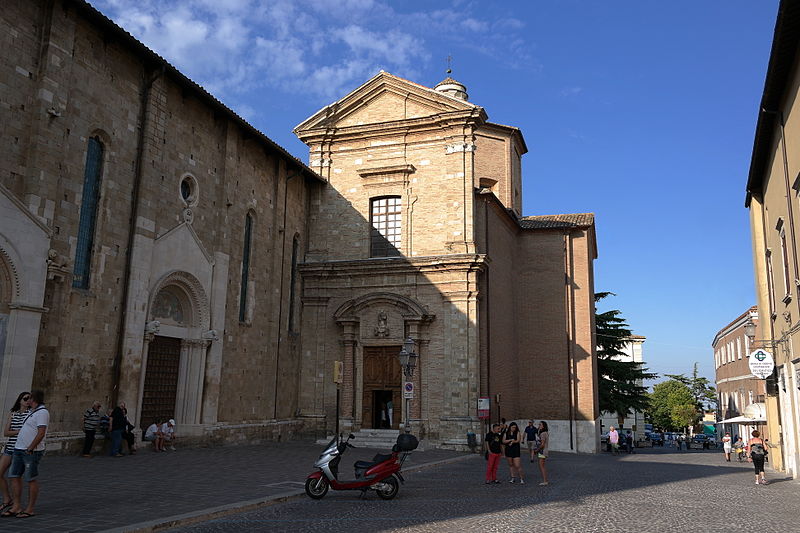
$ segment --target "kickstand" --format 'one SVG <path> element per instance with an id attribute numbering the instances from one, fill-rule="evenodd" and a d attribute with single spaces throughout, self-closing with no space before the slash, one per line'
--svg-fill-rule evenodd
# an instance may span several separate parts
<path id="1" fill-rule="evenodd" d="M 366 489 L 361 489 L 360 496 L 359 494 L 359 499 L 364 499 L 366 495 L 367 492 Z"/>

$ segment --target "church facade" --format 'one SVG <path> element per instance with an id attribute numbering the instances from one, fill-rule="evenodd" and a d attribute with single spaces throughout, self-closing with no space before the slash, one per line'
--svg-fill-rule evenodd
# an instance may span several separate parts
<path id="1" fill-rule="evenodd" d="M 468 432 L 483 433 L 478 401 L 489 397 L 491 419 L 544 419 L 550 423 L 554 449 L 593 453 L 598 441 L 597 377 L 593 327 L 593 261 L 597 253 L 592 214 L 523 217 L 521 156 L 528 150 L 519 129 L 489 122 L 485 109 L 469 102 L 466 87 L 450 78 L 431 89 L 383 72 L 297 126 L 295 132 L 309 147 L 309 164 L 300 162 L 85 2 L 72 0 L 43 3 L 12 0 L 2 18 L 3 70 L 10 101 L 0 109 L 3 141 L 0 171 L 0 397 L 6 410 L 21 390 L 44 388 L 53 415 L 52 448 L 67 447 L 81 432 L 81 412 L 97 398 L 105 406 L 124 400 L 137 425 L 144 428 L 156 418 L 175 418 L 188 439 L 200 443 L 246 442 L 332 434 L 338 417 L 342 430 L 398 428 L 405 417 L 429 446 L 465 447 Z M 418 356 L 408 414 L 402 400 L 403 377 L 396 354 L 409 338 Z M 335 366 L 342 367 L 341 384 L 334 383 Z M 387 403 L 394 404 L 391 421 L 385 417 Z"/>

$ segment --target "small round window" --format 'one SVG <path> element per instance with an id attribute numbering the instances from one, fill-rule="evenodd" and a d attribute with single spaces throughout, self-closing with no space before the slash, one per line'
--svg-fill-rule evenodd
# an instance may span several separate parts
<path id="1" fill-rule="evenodd" d="M 184 176 L 180 183 L 180 197 L 185 204 L 192 206 L 197 203 L 197 185 L 193 177 L 189 176 Z"/>

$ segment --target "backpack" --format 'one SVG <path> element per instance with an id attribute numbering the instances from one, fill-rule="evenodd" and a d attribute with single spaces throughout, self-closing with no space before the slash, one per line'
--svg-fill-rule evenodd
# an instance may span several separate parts
<path id="1" fill-rule="evenodd" d="M 762 443 L 754 443 L 750 445 L 751 456 L 755 456 L 762 457 L 766 455 L 766 451 Z"/>

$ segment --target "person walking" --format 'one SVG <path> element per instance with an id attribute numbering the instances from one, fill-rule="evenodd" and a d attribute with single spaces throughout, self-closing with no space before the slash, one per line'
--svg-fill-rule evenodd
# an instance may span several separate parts
<path id="1" fill-rule="evenodd" d="M 611 446 L 612 454 L 617 455 L 619 451 L 619 435 L 614 426 L 610 426 L 610 429 L 608 435 L 608 440 Z"/>
<path id="2" fill-rule="evenodd" d="M 544 421 L 540 421 L 538 428 L 539 448 L 537 453 L 537 457 L 539 461 L 539 466 L 543 481 L 538 485 L 543 486 L 547 486 L 549 483 L 547 475 L 546 464 L 547 457 L 549 456 L 549 432 L 547 423 Z"/>
<path id="3" fill-rule="evenodd" d="M 123 409 L 124 402 L 120 402 L 113 410 L 110 416 L 109 423 L 109 428 L 112 446 L 111 447 L 110 456 L 117 457 L 122 457 L 121 449 L 122 437 L 124 431 L 126 427 L 126 420 Z"/>
<path id="4" fill-rule="evenodd" d="M 95 440 L 96 432 L 100 423 L 100 411 L 101 405 L 99 401 L 95 401 L 90 408 L 85 411 L 83 417 L 83 427 L 85 435 L 84 444 L 82 454 L 83 457 L 91 457 L 91 451 Z"/>
<path id="5" fill-rule="evenodd" d="M 755 470 L 755 484 L 767 485 L 768 483 L 765 477 L 764 468 L 764 464 L 767 453 L 766 443 L 760 437 L 760 432 L 757 430 L 752 430 L 752 438 L 748 441 L 746 449 L 749 456 L 748 460 L 753 463 Z"/>
<path id="6" fill-rule="evenodd" d="M 494 483 L 495 484 L 500 483 L 497 479 L 497 471 L 502 455 L 502 444 L 499 424 L 493 424 L 490 430 L 485 436 L 484 441 L 487 463 L 485 481 L 486 484 Z"/>
<path id="7" fill-rule="evenodd" d="M 533 463 L 535 459 L 536 453 L 538 446 L 538 434 L 537 429 L 534 425 L 533 421 L 529 420 L 528 424 L 524 431 L 525 433 L 525 440 L 530 456 L 530 462 Z"/>
<path id="8" fill-rule="evenodd" d="M 29 405 L 31 396 L 29 392 L 22 392 L 18 396 L 10 411 L 3 433 L 5 437 L 8 437 L 0 457 L 0 490 L 2 493 L 2 506 L 0 506 L 0 513 L 7 511 L 12 507 L 13 503 L 12 494 L 5 476 L 11 464 L 14 450 L 18 434 L 23 422 L 29 411 Z"/>
<path id="9" fill-rule="evenodd" d="M 729 432 L 725 434 L 722 440 L 724 453 L 726 462 L 730 462 L 731 458 L 732 444 L 732 440 Z"/>
<path id="10" fill-rule="evenodd" d="M 8 517 L 27 518 L 35 516 L 34 507 L 39 494 L 38 473 L 38 465 L 44 453 L 45 445 L 44 441 L 49 423 L 50 414 L 44 403 L 44 392 L 40 390 L 33 390 L 30 396 L 30 406 L 32 410 L 27 414 L 19 431 L 15 445 L 9 477 L 13 484 L 14 500 L 12 508 L 2 513 L 0 517 Z M 29 489 L 28 504 L 23 511 L 22 505 L 22 491 L 23 475 Z"/>
<path id="11" fill-rule="evenodd" d="M 505 455 L 507 459 L 511 476 L 509 482 L 513 484 L 518 476 L 521 484 L 525 484 L 522 471 L 520 454 L 520 444 L 522 439 L 522 435 L 516 422 L 511 422 L 504 436 L 503 442 L 505 445 Z"/>

